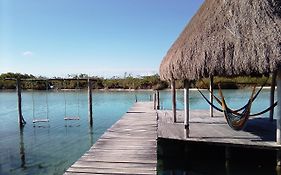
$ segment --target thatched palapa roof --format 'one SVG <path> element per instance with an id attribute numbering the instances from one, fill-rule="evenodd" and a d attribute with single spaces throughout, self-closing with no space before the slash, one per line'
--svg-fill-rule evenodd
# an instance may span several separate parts
<path id="1" fill-rule="evenodd" d="M 281 0 L 206 0 L 196 14 L 191 20 L 169 50 L 162 62 L 160 68 L 160 75 L 162 79 L 170 80 L 173 79 L 185 79 L 192 80 L 212 75 L 227 76 L 250 75 L 258 75 L 271 73 L 281 65 Z"/>

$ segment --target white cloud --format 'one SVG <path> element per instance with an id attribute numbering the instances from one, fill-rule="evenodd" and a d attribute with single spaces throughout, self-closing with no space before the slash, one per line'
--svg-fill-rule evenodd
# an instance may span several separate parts
<path id="1" fill-rule="evenodd" d="M 22 53 L 22 56 L 29 57 L 33 55 L 33 52 L 30 51 L 26 51 Z"/>

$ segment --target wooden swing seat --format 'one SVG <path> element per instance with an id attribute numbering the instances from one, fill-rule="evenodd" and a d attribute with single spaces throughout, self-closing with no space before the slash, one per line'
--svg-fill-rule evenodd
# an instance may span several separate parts
<path id="1" fill-rule="evenodd" d="M 48 122 L 49 122 L 49 119 L 35 119 L 31 122 L 35 123 Z"/>
<path id="2" fill-rule="evenodd" d="M 78 116 L 68 116 L 64 117 L 64 120 L 80 120 L 80 117 Z"/>

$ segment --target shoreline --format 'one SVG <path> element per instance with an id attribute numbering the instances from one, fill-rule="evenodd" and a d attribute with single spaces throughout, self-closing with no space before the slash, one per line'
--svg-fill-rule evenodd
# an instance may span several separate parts
<path id="1" fill-rule="evenodd" d="M 94 91 L 111 92 L 137 92 L 139 91 L 152 92 L 156 90 L 152 89 L 91 89 Z M 54 89 L 50 89 L 49 91 L 76 91 L 76 89 L 62 89 L 58 90 Z M 15 89 L 0 89 L 0 92 L 14 92 L 17 90 Z M 249 89 L 253 87 L 243 87 L 245 88 L 229 89 L 230 90 L 234 90 Z M 262 88 L 265 89 L 271 89 L 271 87 L 270 86 L 266 86 Z M 32 89 L 22 89 L 22 91 L 32 91 Z M 188 90 L 195 91 L 198 89 L 196 88 L 191 88 Z M 164 89 L 162 90 L 158 90 L 161 91 L 169 91 L 172 89 Z M 89 89 L 78 89 L 81 91 L 86 91 Z M 185 89 L 176 89 L 177 91 L 181 91 Z M 37 91 L 47 91 L 45 90 L 34 90 Z M 204 89 L 198 88 L 201 90 L 206 90 L 208 89 Z M 258 86 L 255 88 L 259 88 L 262 86 Z M 277 89 L 276 85 L 275 88 L 276 89 Z M 216 90 L 215 88 L 214 90 Z"/>

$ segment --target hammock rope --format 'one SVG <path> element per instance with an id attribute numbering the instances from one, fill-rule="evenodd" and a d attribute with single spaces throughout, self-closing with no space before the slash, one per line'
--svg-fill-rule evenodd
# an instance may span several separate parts
<path id="1" fill-rule="evenodd" d="M 209 100 L 198 87 L 197 89 L 198 91 L 208 104 L 218 111 L 221 112 L 223 112 L 223 110 L 210 102 Z M 262 111 L 257 113 L 251 114 L 248 116 L 252 117 L 264 114 L 271 110 L 275 107 L 277 106 L 277 100 L 275 103 Z M 235 111 L 240 111 L 243 109 L 241 108 L 238 110 L 232 110 Z M 247 105 L 248 103 L 242 108 L 244 109 Z M 253 99 L 254 101 L 254 98 Z"/>
<path id="2" fill-rule="evenodd" d="M 267 80 L 263 83 L 258 92 L 254 95 L 253 100 L 254 101 L 260 93 L 268 80 L 268 77 Z M 215 99 L 221 106 L 222 104 L 222 103 L 220 99 L 216 96 L 207 88 L 207 89 L 209 92 Z M 247 102 L 244 106 L 238 109 L 234 110 L 231 111 L 235 112 L 238 112 L 243 110 L 247 107 L 248 103 Z M 202 85 L 207 86 L 205 82 L 201 79 L 199 80 L 204 84 Z M 203 98 L 207 99 L 206 97 Z M 222 112 L 221 110 L 218 111 Z"/>

